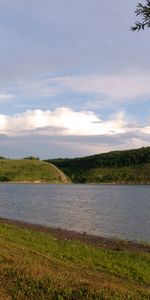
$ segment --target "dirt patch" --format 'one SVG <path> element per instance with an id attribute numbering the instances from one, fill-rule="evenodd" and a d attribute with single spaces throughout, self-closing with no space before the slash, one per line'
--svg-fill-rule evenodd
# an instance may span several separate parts
<path id="1" fill-rule="evenodd" d="M 90 235 L 84 232 L 82 233 L 77 232 L 69 230 L 58 228 L 53 228 L 42 225 L 28 223 L 21 221 L 3 218 L 0 218 L 0 223 L 7 223 L 5 224 L 15 225 L 21 228 L 25 228 L 45 233 L 50 234 L 59 240 L 78 240 L 87 244 L 90 245 L 97 247 L 109 249 L 117 251 L 122 251 L 124 250 L 136 252 L 143 252 L 150 253 L 150 245 L 148 244 L 141 243 L 124 240 L 117 240 L 98 236 Z"/>

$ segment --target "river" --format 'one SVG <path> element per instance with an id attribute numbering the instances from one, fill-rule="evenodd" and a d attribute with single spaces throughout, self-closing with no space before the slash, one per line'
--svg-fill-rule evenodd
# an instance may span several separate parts
<path id="1" fill-rule="evenodd" d="M 51 227 L 60 227 L 66 229 L 75 230 L 81 232 L 85 232 L 101 236 L 108 237 L 132 240 L 150 242 L 150 185 L 100 185 L 96 184 L 92 185 L 72 184 L 67 185 L 31 184 L 9 184 L 0 184 L 0 217 L 15 219 L 32 223 L 47 225 Z"/>

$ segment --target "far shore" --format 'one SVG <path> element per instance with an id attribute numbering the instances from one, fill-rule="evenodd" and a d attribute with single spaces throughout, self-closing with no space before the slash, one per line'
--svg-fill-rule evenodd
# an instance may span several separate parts
<path id="1" fill-rule="evenodd" d="M 64 185 L 62 184 L 68 185 L 71 183 L 69 182 L 66 183 L 62 182 L 53 182 L 39 181 L 0 181 L 0 184 L 57 184 Z"/>
<path id="2" fill-rule="evenodd" d="M 124 251 L 141 252 L 145 252 L 150 253 L 150 244 L 148 243 L 139 242 L 133 241 L 123 240 L 111 238 L 107 238 L 99 236 L 92 235 L 85 232 L 80 233 L 72 230 L 63 229 L 59 227 L 57 228 L 53 228 L 48 226 L 30 223 L 18 220 L 16 220 L 5 218 L 0 217 L 0 223 L 3 224 L 8 224 L 17 226 L 17 227 L 46 233 L 51 235 L 55 237 L 56 239 L 61 240 L 78 240 L 89 245 L 91 245 L 97 247 L 109 249 L 117 251 Z"/>
<path id="3" fill-rule="evenodd" d="M 0 181 L 0 184 L 36 184 L 34 185 L 39 184 L 43 185 L 45 184 L 54 185 L 52 184 L 67 185 L 71 185 L 69 184 L 76 185 L 110 185 L 108 186 L 113 185 L 124 185 L 122 186 L 131 185 L 138 185 L 145 186 L 143 185 L 149 186 L 150 184 L 150 182 L 132 182 L 124 183 L 126 182 L 103 182 L 105 183 L 99 182 L 87 182 L 83 183 L 77 182 L 49 182 L 37 180 L 38 181 Z"/>

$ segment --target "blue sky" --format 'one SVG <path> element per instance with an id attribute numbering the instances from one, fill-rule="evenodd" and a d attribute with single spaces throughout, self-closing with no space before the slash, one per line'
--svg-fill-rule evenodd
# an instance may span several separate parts
<path id="1" fill-rule="evenodd" d="M 119 149 L 137 148 L 150 145 L 150 62 L 149 58 L 150 48 L 150 31 L 146 30 L 138 33 L 131 32 L 130 28 L 134 23 L 136 19 L 134 12 L 138 1 L 134 0 L 127 1 L 113 0 L 29 0 L 0 0 L 0 137 L 1 145 L 0 154 L 15 158 L 30 155 L 37 155 L 43 158 L 82 156 Z"/>

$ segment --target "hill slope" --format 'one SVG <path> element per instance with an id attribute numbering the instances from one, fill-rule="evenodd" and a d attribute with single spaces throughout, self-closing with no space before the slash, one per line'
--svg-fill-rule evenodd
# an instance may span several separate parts
<path id="1" fill-rule="evenodd" d="M 150 184 L 150 147 L 146 147 L 148 148 L 132 149 L 134 150 L 116 151 L 90 156 L 81 158 L 69 159 L 62 159 L 48 160 L 46 161 L 51 162 L 54 164 L 64 172 L 73 182 L 84 183 L 143 183 Z"/>
<path id="2" fill-rule="evenodd" d="M 140 245 L 133 250 L 127 247 L 123 250 L 128 243 L 124 241 L 116 242 L 104 240 L 102 245 L 98 238 L 95 245 L 79 241 L 75 233 L 70 240 L 70 234 L 66 231 L 60 235 L 61 231 L 48 231 L 48 228 L 36 230 L 38 228 L 28 225 L 22 224 L 11 225 L 6 222 L 5 223 L 0 221 L 0 243 L 1 247 L 0 256 L 0 300 L 14 299 L 19 300 L 23 299 L 38 300 L 46 299 L 69 300 L 91 299 L 96 300 L 117 299 L 127 300 L 125 299 L 139 300 L 150 299 L 150 272 L 149 261 L 150 259 L 149 246 L 145 246 L 145 251 L 139 251 Z M 81 235 L 79 237 L 86 241 L 86 236 Z M 107 247 L 111 244 L 112 248 Z"/>
<path id="3" fill-rule="evenodd" d="M 61 171 L 55 166 L 39 160 L 30 160 L 26 159 L 18 160 L 0 159 L 0 181 L 3 182 L 38 182 L 59 183 L 68 183 L 69 181 L 62 171 Z"/>

